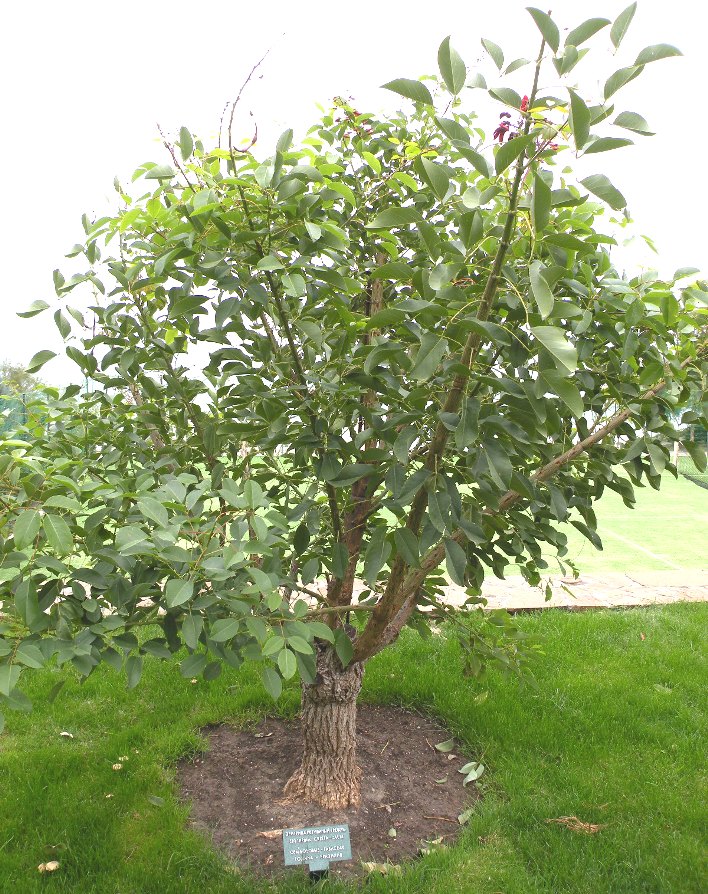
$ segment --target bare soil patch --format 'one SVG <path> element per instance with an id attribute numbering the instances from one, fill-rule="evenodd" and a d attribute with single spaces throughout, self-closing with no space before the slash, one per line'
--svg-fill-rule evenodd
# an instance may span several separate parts
<path id="1" fill-rule="evenodd" d="M 282 803 L 283 786 L 300 761 L 300 724 L 267 717 L 256 729 L 240 730 L 224 725 L 208 729 L 209 750 L 179 764 L 178 780 L 183 798 L 191 802 L 192 825 L 210 835 L 215 845 L 228 853 L 241 867 L 268 874 L 284 870 L 281 829 L 341 823 L 349 823 L 353 860 L 330 865 L 333 874 L 351 876 L 361 871 L 361 862 L 398 863 L 417 856 L 425 843 L 442 838 L 442 845 L 450 844 L 461 830 L 457 817 L 479 797 L 473 784 L 464 789 L 459 769 L 474 756 L 464 757 L 457 747 L 447 754 L 434 749 L 436 744 L 450 739 L 450 734 L 426 716 L 398 708 L 361 705 L 358 718 L 358 758 L 362 773 L 362 804 L 357 810 L 329 811 L 310 805 Z M 304 872 L 304 867 L 289 867 L 287 871 Z"/>

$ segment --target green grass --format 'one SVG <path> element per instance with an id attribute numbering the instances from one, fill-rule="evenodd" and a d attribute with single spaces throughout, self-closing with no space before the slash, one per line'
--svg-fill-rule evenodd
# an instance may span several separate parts
<path id="1" fill-rule="evenodd" d="M 549 612 L 520 619 L 525 630 L 545 638 L 545 654 L 537 664 L 538 692 L 494 674 L 488 680 L 489 699 L 481 705 L 474 702 L 481 686 L 460 676 L 457 643 L 440 635 L 425 643 L 412 634 L 370 663 L 365 680 L 365 700 L 414 706 L 433 713 L 464 741 L 470 756 L 482 756 L 488 770 L 482 779 L 484 796 L 457 846 L 411 865 L 401 878 L 372 879 L 366 889 L 373 892 L 504 894 L 693 894 L 705 890 L 706 862 L 702 846 L 706 731 L 702 687 L 708 607 L 696 604 L 626 611 L 582 613 Z M 36 705 L 33 715 L 11 715 L 0 745 L 0 892 L 27 894 L 47 891 L 77 894 L 227 894 L 305 892 L 309 885 L 292 875 L 276 885 L 238 876 L 201 836 L 186 830 L 187 810 L 177 802 L 173 785 L 175 761 L 203 745 L 199 727 L 219 721 L 250 724 L 265 712 L 293 713 L 297 707 L 297 688 L 290 686 L 276 709 L 263 693 L 253 668 L 224 674 L 212 683 L 189 684 L 173 666 L 149 661 L 139 688 L 127 693 L 122 678 L 105 668 L 82 685 L 72 678 L 53 705 L 42 702 L 59 674 L 39 671 L 30 685 Z M 564 814 L 607 825 L 596 835 L 582 835 L 544 821 Z M 42 878 L 35 866 L 52 857 L 46 845 L 59 845 L 60 871 Z M 114 772 L 110 765 L 127 754 L 122 771 Z M 325 890 L 352 890 L 330 884 Z M 149 796 L 165 799 L 155 806 Z"/>
<path id="2" fill-rule="evenodd" d="M 662 479 L 660 492 L 648 487 L 634 489 L 637 501 L 634 509 L 626 507 L 618 494 L 607 489 L 594 508 L 598 521 L 598 532 L 603 542 L 603 550 L 599 551 L 571 525 L 561 526 L 568 537 L 568 558 L 577 564 L 581 574 L 624 572 L 698 570 L 708 568 L 705 545 L 708 537 L 708 491 L 681 476 L 677 479 L 666 473 Z M 558 568 L 550 553 L 547 559 L 552 573 Z M 516 572 L 510 566 L 509 575 Z"/>

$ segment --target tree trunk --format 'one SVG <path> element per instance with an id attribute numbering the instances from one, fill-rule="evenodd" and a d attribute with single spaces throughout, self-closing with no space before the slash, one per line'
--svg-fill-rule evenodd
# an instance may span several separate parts
<path id="1" fill-rule="evenodd" d="M 302 684 L 301 717 L 303 737 L 303 762 L 286 784 L 284 792 L 287 799 L 314 802 L 327 809 L 338 809 L 360 806 L 360 772 L 356 760 L 356 700 L 362 684 L 363 664 L 353 663 L 343 670 L 333 649 L 322 644 L 317 653 L 317 675 L 314 684 Z"/>

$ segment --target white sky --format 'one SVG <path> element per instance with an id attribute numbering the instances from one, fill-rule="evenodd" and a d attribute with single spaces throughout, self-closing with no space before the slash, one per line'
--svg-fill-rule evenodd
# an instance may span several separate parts
<path id="1" fill-rule="evenodd" d="M 394 78 L 436 73 L 437 46 L 447 34 L 471 69 L 481 59 L 490 86 L 500 82 L 479 44 L 482 36 L 501 44 L 507 59 L 536 56 L 539 32 L 524 8 L 530 0 L 399 2 L 378 1 L 292 3 L 270 0 L 250 4 L 220 0 L 200 4 L 171 0 L 44 0 L 5 8 L 0 49 L 3 137 L 0 143 L 3 207 L 0 217 L 0 358 L 23 364 L 42 347 L 64 352 L 49 312 L 25 321 L 15 314 L 39 298 L 59 307 L 52 285 L 52 269 L 74 270 L 63 255 L 83 237 L 80 214 L 99 215 L 115 206 L 114 175 L 127 183 L 133 170 L 144 161 L 169 161 L 158 139 L 156 123 L 172 135 L 184 124 L 211 145 L 225 103 L 234 97 L 250 68 L 269 46 L 271 53 L 242 101 L 238 136 L 251 136 L 250 110 L 259 125 L 259 153 L 269 155 L 281 130 L 293 126 L 297 137 L 318 118 L 317 102 L 326 105 L 335 95 L 354 96 L 358 109 L 377 112 L 406 105 L 379 85 Z M 648 44 L 671 43 L 685 56 L 655 62 L 615 97 L 617 109 L 642 113 L 658 135 L 646 139 L 615 128 L 616 135 L 635 138 L 635 146 L 590 157 L 592 172 L 606 172 L 626 197 L 638 232 L 650 235 L 660 248 L 660 258 L 636 245 L 622 254 L 622 264 L 650 264 L 667 273 L 688 264 L 708 270 L 704 213 L 708 191 L 705 169 L 707 71 L 705 38 L 708 15 L 697 0 L 642 0 L 616 60 L 607 55 L 602 72 L 593 67 L 594 52 L 574 70 L 583 94 L 599 100 L 599 85 L 612 70 L 632 63 L 638 51 Z M 563 31 L 590 17 L 615 18 L 629 0 L 599 0 L 598 4 L 556 0 L 552 14 Z M 41 377 L 50 384 L 63 384 L 76 378 L 73 365 L 61 355 L 42 369 Z M 528 92 L 529 67 L 508 81 L 521 93 Z M 480 103 L 481 91 L 464 91 L 469 109 Z M 479 119 L 491 139 L 495 114 Z M 589 43 L 610 46 L 608 28 Z M 545 84 L 552 88 L 558 80 L 550 70 Z"/>

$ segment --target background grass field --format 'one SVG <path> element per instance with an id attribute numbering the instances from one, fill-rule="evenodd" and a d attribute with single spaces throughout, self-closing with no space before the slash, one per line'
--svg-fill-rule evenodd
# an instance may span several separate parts
<path id="1" fill-rule="evenodd" d="M 635 488 L 636 502 L 634 509 L 627 508 L 618 494 L 607 489 L 595 507 L 598 523 L 598 533 L 603 542 L 603 550 L 599 551 L 571 525 L 562 526 L 569 539 L 568 558 L 577 564 L 582 574 L 635 571 L 672 571 L 708 569 L 708 490 L 680 475 L 677 479 L 666 473 L 662 478 L 660 492 L 649 487 Z M 550 555 L 548 559 L 552 572 L 558 567 Z"/>

